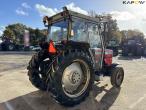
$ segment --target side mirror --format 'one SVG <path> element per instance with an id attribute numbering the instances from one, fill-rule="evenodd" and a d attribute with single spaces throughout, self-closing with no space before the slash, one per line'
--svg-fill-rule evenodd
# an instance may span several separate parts
<path id="1" fill-rule="evenodd" d="M 63 11 L 68 11 L 67 7 L 65 7 L 67 6 L 63 7 Z"/>
<path id="2" fill-rule="evenodd" d="M 49 17 L 47 16 L 46 15 L 43 19 L 43 22 L 45 26 L 48 26 L 49 21 Z"/>

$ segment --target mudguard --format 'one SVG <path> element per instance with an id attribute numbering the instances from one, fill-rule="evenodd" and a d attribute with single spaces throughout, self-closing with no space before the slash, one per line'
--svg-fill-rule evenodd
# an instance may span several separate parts
<path id="1" fill-rule="evenodd" d="M 103 76 L 111 76 L 111 72 L 110 72 L 112 68 L 116 68 L 119 64 L 117 63 L 113 63 L 109 66 L 107 65 L 103 66 L 102 70 L 101 70 L 103 74 Z"/>

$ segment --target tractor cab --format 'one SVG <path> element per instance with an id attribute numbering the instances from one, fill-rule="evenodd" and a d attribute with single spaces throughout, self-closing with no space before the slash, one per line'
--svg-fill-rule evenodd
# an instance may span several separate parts
<path id="1" fill-rule="evenodd" d="M 70 11 L 66 9 L 62 12 L 49 18 L 46 16 L 43 21 L 44 21 L 45 26 L 49 27 L 48 28 L 48 35 L 47 40 L 53 40 L 55 42 L 66 41 L 64 40 L 78 42 L 90 43 L 91 45 L 91 47 L 97 47 L 101 45 L 100 37 L 102 37 L 98 34 L 100 34 L 99 25 L 100 27 L 99 20 L 95 18 L 94 18 L 81 14 L 71 11 Z"/>
<path id="2" fill-rule="evenodd" d="M 59 51 L 61 50 L 62 52 L 62 45 L 65 45 L 65 47 L 68 47 L 76 49 L 81 50 L 89 51 L 93 61 L 95 65 L 94 66 L 96 70 L 101 69 L 103 64 L 102 60 L 104 56 L 105 58 L 105 62 L 107 65 L 111 65 L 112 63 L 112 50 L 106 49 L 105 50 L 104 42 L 104 38 L 103 34 L 102 34 L 104 30 L 107 30 L 103 27 L 105 27 L 104 23 L 101 19 L 88 16 L 75 12 L 68 10 L 65 8 L 64 7 L 64 11 L 57 14 L 49 18 L 50 17 L 45 16 L 43 20 L 44 23 L 46 27 L 48 27 L 47 43 L 48 42 L 53 42 L 55 48 Z"/>

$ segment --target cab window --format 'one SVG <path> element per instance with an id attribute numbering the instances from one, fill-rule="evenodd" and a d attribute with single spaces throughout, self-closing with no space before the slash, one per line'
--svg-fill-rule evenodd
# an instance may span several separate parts
<path id="1" fill-rule="evenodd" d="M 70 32 L 74 35 L 71 35 L 70 40 L 76 41 L 79 42 L 88 42 L 88 29 L 86 21 L 82 19 L 83 20 L 79 19 L 73 19 L 72 26 L 72 30 L 71 31 L 73 32 Z"/>
<path id="2" fill-rule="evenodd" d="M 91 48 L 101 48 L 101 39 L 99 34 L 98 25 L 96 24 L 88 23 L 88 29 L 89 37 L 89 41 Z"/>

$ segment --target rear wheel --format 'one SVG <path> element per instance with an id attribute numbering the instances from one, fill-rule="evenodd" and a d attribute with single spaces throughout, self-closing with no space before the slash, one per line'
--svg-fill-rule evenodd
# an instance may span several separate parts
<path id="1" fill-rule="evenodd" d="M 146 46 L 144 49 L 144 55 L 146 58 Z"/>
<path id="2" fill-rule="evenodd" d="M 142 46 L 141 45 L 137 45 L 136 50 L 136 56 L 142 56 Z"/>
<path id="3" fill-rule="evenodd" d="M 128 56 L 129 48 L 124 46 L 123 48 L 122 55 L 124 56 Z"/>
<path id="4" fill-rule="evenodd" d="M 64 57 L 57 69 L 52 77 L 53 81 L 53 87 L 51 91 L 56 100 L 62 104 L 68 106 L 72 106 L 77 104 L 81 102 L 88 96 L 92 86 L 94 79 L 93 75 L 94 73 L 91 63 L 91 60 L 87 56 L 80 53 L 72 53 Z"/>
<path id="5" fill-rule="evenodd" d="M 41 90 L 45 91 L 47 88 L 47 82 L 46 84 L 47 78 L 46 74 L 47 68 L 48 64 L 49 66 L 49 61 L 43 61 L 48 57 L 46 52 L 43 50 L 35 54 L 32 58 L 29 63 L 28 69 L 28 73 L 29 79 L 34 86 Z"/>
<path id="6" fill-rule="evenodd" d="M 112 68 L 111 71 L 111 84 L 116 87 L 120 87 L 123 81 L 124 77 L 124 71 L 122 67 L 114 67 L 116 68 Z"/>

